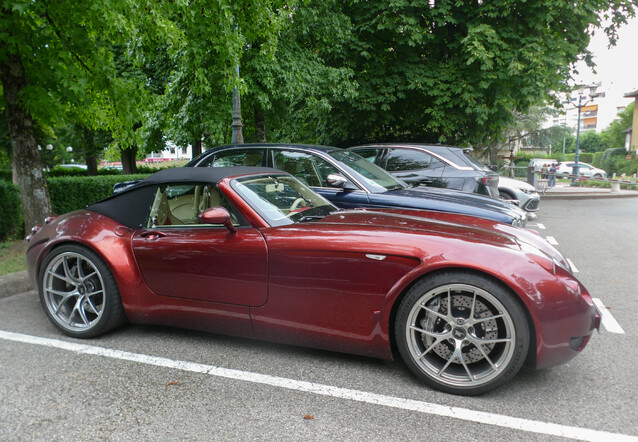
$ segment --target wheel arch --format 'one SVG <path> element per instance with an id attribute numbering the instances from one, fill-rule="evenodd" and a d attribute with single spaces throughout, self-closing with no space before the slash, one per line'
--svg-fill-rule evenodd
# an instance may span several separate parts
<path id="1" fill-rule="evenodd" d="M 536 360 L 537 341 L 536 336 L 536 329 L 534 321 L 528 307 L 516 290 L 499 278 L 492 274 L 476 269 L 459 266 L 446 267 L 438 268 L 429 272 L 422 273 L 415 277 L 403 288 L 399 294 L 393 301 L 390 309 L 389 320 L 387 324 L 389 342 L 393 359 L 400 359 L 395 336 L 395 325 L 397 313 L 400 305 L 402 301 L 413 286 L 423 279 L 439 274 L 447 272 L 459 272 L 484 277 L 501 287 L 512 294 L 514 299 L 523 310 L 527 321 L 530 339 L 528 351 L 525 361 L 526 366 L 535 366 Z"/>

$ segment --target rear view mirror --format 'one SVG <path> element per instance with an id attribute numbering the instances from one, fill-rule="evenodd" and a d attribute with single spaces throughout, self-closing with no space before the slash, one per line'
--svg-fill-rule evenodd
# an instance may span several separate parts
<path id="1" fill-rule="evenodd" d="M 225 226 L 230 232 L 236 232 L 237 230 L 232 223 L 230 217 L 228 210 L 222 207 L 213 207 L 203 211 L 198 217 L 199 222 L 205 224 L 221 224 Z"/>

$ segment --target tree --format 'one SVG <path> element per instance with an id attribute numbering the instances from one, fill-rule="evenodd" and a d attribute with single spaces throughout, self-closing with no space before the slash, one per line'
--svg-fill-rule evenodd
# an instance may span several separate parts
<path id="1" fill-rule="evenodd" d="M 635 103 L 632 103 L 619 113 L 618 118 L 613 121 L 609 126 L 600 133 L 601 140 L 607 148 L 611 148 L 624 147 L 625 143 L 625 135 L 624 131 L 631 128 Z"/>
<path id="2" fill-rule="evenodd" d="M 21 196 L 26 228 L 39 223 L 51 212 L 34 130 L 35 124 L 46 128 L 68 121 L 94 128 L 106 127 L 127 143 L 132 142 L 131 115 L 138 111 L 134 105 L 137 88 L 131 87 L 131 83 L 117 77 L 112 48 L 134 41 L 140 36 L 137 30 L 161 28 L 165 26 L 153 2 L 146 5 L 127 0 L 112 0 L 98 5 L 93 2 L 76 2 L 71 5 L 64 2 L 28 2 L 17 0 L 3 2 L 0 8 L 0 67 L 7 120 L 12 148 L 12 164 Z"/>
<path id="3" fill-rule="evenodd" d="M 333 108 L 325 128 L 326 138 L 336 144 L 349 144 L 370 141 L 396 140 L 478 144 L 497 137 L 512 119 L 513 112 L 525 113 L 534 105 L 553 100 L 553 92 L 566 90 L 574 63 L 582 58 L 592 62 L 587 49 L 590 34 L 602 25 L 600 15 L 610 9 L 611 25 L 605 30 L 613 41 L 617 26 L 634 13 L 635 2 L 630 0 L 589 0 L 578 2 L 546 0 L 523 1 L 519 0 L 482 1 L 470 0 L 394 0 L 349 0 L 342 3 L 341 11 L 348 17 L 353 28 L 350 41 L 326 58 L 328 65 L 349 67 L 355 74 L 357 97 Z"/>

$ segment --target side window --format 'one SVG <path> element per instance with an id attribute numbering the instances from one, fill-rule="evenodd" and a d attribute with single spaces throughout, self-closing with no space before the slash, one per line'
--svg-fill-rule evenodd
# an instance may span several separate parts
<path id="1" fill-rule="evenodd" d="M 428 154 L 417 150 L 409 149 L 392 149 L 388 155 L 386 170 L 391 172 L 398 171 L 404 171 L 424 169 L 430 168 L 432 164 L 432 157 Z"/>
<path id="2" fill-rule="evenodd" d="M 273 150 L 273 163 L 275 168 L 282 170 L 292 175 L 303 183 L 309 186 L 322 186 L 322 173 L 318 166 L 318 162 L 323 160 L 312 155 L 302 152 L 278 150 Z"/>
<path id="3" fill-rule="evenodd" d="M 353 151 L 368 161 L 374 164 L 376 160 L 382 151 L 379 149 L 357 149 Z"/>
<path id="4" fill-rule="evenodd" d="M 162 226 L 170 226 L 174 227 L 200 225 L 197 217 L 202 212 L 211 207 L 224 207 L 229 211 L 233 225 L 240 225 L 245 223 L 243 218 L 214 185 L 204 183 L 200 184 L 182 184 L 162 185 L 157 188 L 149 216 L 146 225 L 147 229 Z"/>
<path id="5" fill-rule="evenodd" d="M 219 152 L 215 154 L 200 165 L 200 166 L 211 167 L 245 166 L 262 166 L 262 161 L 264 153 L 264 149 L 230 149 L 230 150 Z"/>

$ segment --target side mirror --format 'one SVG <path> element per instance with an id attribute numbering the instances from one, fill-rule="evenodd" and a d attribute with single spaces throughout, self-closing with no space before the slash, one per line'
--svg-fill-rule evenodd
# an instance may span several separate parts
<path id="1" fill-rule="evenodd" d="M 200 223 L 207 224 L 221 224 L 225 226 L 229 231 L 233 233 L 237 231 L 237 230 L 232 223 L 230 217 L 228 210 L 222 207 L 213 207 L 207 209 L 197 216 Z"/>
<path id="2" fill-rule="evenodd" d="M 327 177 L 327 183 L 329 187 L 340 188 L 346 190 L 356 190 L 356 188 L 343 176 L 339 174 L 329 174 Z"/>

